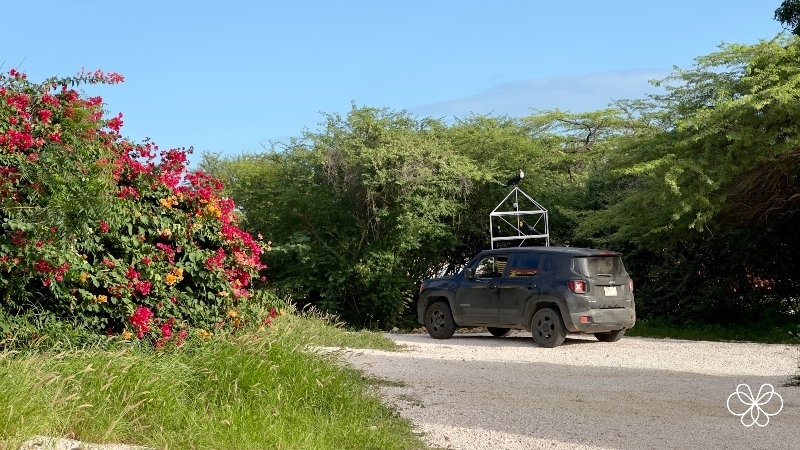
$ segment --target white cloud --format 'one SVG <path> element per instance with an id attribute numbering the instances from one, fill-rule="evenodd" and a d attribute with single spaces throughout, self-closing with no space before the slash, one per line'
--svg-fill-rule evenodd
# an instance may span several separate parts
<path id="1" fill-rule="evenodd" d="M 648 94 L 658 92 L 658 88 L 651 85 L 648 80 L 661 79 L 669 75 L 670 71 L 659 69 L 632 69 L 620 71 L 520 80 L 500 84 L 477 93 L 456 99 L 409 108 L 411 112 L 421 116 L 446 117 L 462 117 L 472 114 L 490 114 L 495 116 L 508 115 L 512 117 L 519 117 L 530 115 L 533 109 L 547 110 L 556 108 L 573 112 L 582 112 L 602 109 L 615 100 L 644 98 Z"/>

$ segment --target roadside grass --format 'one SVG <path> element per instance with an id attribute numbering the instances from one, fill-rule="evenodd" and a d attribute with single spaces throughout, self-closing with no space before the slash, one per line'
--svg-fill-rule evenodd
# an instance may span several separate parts
<path id="1" fill-rule="evenodd" d="M 289 313 L 273 318 L 271 325 L 234 336 L 219 334 L 202 342 L 195 336 L 182 346 L 168 351 L 157 351 L 146 346 L 123 342 L 100 343 L 78 348 L 42 343 L 34 350 L 0 352 L 0 449 L 13 449 L 34 436 L 66 437 L 86 442 L 138 444 L 154 448 L 205 449 L 271 448 L 278 449 L 413 449 L 425 447 L 408 422 L 382 404 L 371 381 L 356 370 L 342 366 L 332 356 L 309 350 L 316 346 L 342 346 L 391 350 L 397 346 L 378 333 L 353 332 L 331 325 L 323 315 Z"/>
<path id="2" fill-rule="evenodd" d="M 798 340 L 795 333 L 798 329 L 797 324 L 756 323 L 746 326 L 734 324 L 728 325 L 707 324 L 703 325 L 683 325 L 657 320 L 638 320 L 633 328 L 626 331 L 626 336 L 631 336 L 713 341 L 743 341 L 773 344 L 779 343 L 796 344 Z"/>

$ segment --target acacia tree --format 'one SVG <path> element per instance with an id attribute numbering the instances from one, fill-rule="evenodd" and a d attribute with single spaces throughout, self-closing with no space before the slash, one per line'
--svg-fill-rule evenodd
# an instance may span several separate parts
<path id="1" fill-rule="evenodd" d="M 639 279 L 640 314 L 666 317 L 726 322 L 787 315 L 797 308 L 796 292 L 800 262 L 788 248 L 799 239 L 797 228 L 793 223 L 800 208 L 800 144 L 800 128 L 798 124 L 800 89 L 800 38 L 792 36 L 752 45 L 724 45 L 720 51 L 697 59 L 697 64 L 690 70 L 677 70 L 662 83 L 667 93 L 651 96 L 630 120 L 644 122 L 639 133 L 618 139 L 609 153 L 609 163 L 588 185 L 614 189 L 616 200 L 580 223 L 577 233 L 589 239 L 629 250 L 629 268 Z"/>
<path id="2" fill-rule="evenodd" d="M 12 334 L 18 331 L 8 317 L 32 312 L 92 330 L 142 337 L 152 335 L 158 344 L 183 339 L 189 326 L 209 327 L 240 320 L 236 311 L 251 294 L 251 280 L 261 268 L 259 243 L 238 227 L 234 202 L 221 196 L 222 183 L 202 172 L 187 172 L 186 149 L 159 150 L 152 142 L 136 144 L 121 137 L 122 116 L 103 119 L 102 98 L 84 96 L 71 87 L 83 83 L 118 83 L 123 77 L 98 71 L 64 79 L 51 78 L 40 84 L 30 83 L 24 75 L 13 70 L 0 77 L 0 286 L 0 330 Z"/>
<path id="3" fill-rule="evenodd" d="M 689 70 L 678 70 L 660 84 L 666 87 L 666 94 L 652 96 L 646 109 L 641 110 L 642 117 L 657 118 L 656 125 L 627 139 L 617 141 L 609 170 L 620 177 L 635 180 L 626 198 L 598 215 L 599 222 L 615 225 L 618 237 L 640 240 L 660 235 L 683 236 L 689 230 L 703 231 L 715 228 L 721 214 L 737 210 L 742 219 L 761 217 L 773 210 L 791 213 L 800 208 L 800 202 L 794 176 L 798 156 L 798 96 L 800 89 L 797 38 L 784 38 L 751 46 L 734 44 L 724 45 L 720 51 L 697 59 L 697 65 Z"/>

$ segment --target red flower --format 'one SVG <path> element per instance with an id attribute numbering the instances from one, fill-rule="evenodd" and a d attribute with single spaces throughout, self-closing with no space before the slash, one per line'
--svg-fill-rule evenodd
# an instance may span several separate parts
<path id="1" fill-rule="evenodd" d="M 101 233 L 105 233 L 109 231 L 110 227 L 108 223 L 104 221 L 100 221 L 99 226 L 99 231 L 100 229 Z"/>
<path id="2" fill-rule="evenodd" d="M 271 308 L 269 312 L 269 314 L 271 318 L 275 318 L 277 316 L 277 312 L 275 308 Z"/>
<path id="3" fill-rule="evenodd" d="M 140 281 L 136 283 L 135 284 L 135 290 L 141 293 L 141 295 L 146 296 L 148 295 L 151 289 L 151 283 L 147 281 Z"/>
<path id="4" fill-rule="evenodd" d="M 124 122 L 120 119 L 122 118 L 122 113 L 119 113 L 118 116 L 113 118 L 109 120 L 108 121 L 106 125 L 111 129 L 116 132 L 119 133 L 121 127 L 123 123 Z"/>
<path id="5" fill-rule="evenodd" d="M 150 309 L 144 306 L 138 306 L 133 315 L 129 317 L 129 320 L 133 326 L 137 328 L 137 337 L 141 339 L 149 330 L 149 323 L 154 314 Z"/>
<path id="6" fill-rule="evenodd" d="M 212 271 L 218 268 L 222 268 L 224 264 L 225 252 L 223 248 L 219 248 L 216 253 L 216 254 L 206 259 L 205 264 L 208 269 Z"/>
<path id="7" fill-rule="evenodd" d="M 129 267 L 126 272 L 126 277 L 129 279 L 134 280 L 138 279 L 140 275 L 133 267 Z"/>
<path id="8" fill-rule="evenodd" d="M 172 328 L 170 323 L 164 323 L 161 327 L 162 337 L 166 339 L 169 339 L 172 335 Z"/>
<path id="9" fill-rule="evenodd" d="M 52 116 L 52 112 L 46 109 L 42 109 L 38 113 L 40 117 L 43 122 L 48 123 L 51 116 Z"/>

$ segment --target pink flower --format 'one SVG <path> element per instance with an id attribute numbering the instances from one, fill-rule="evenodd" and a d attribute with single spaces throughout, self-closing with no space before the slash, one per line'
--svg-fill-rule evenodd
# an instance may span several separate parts
<path id="1" fill-rule="evenodd" d="M 205 264 L 208 269 L 212 271 L 218 268 L 222 268 L 224 264 L 225 252 L 223 248 L 219 248 L 216 253 L 216 254 L 206 259 Z"/>
<path id="2" fill-rule="evenodd" d="M 140 275 L 133 267 L 129 267 L 126 272 L 126 277 L 129 279 L 134 280 L 138 279 Z"/>
<path id="3" fill-rule="evenodd" d="M 42 109 L 38 113 L 40 117 L 43 122 L 48 123 L 52 115 L 52 112 L 46 109 Z"/>
<path id="4" fill-rule="evenodd" d="M 133 326 L 137 328 L 137 336 L 140 340 L 149 330 L 149 323 L 154 314 L 150 309 L 144 306 L 138 306 L 133 315 L 129 317 L 129 320 Z"/>
<path id="5" fill-rule="evenodd" d="M 172 328 L 170 323 L 164 323 L 161 327 L 162 337 L 166 339 L 169 339 L 172 335 Z"/>
<path id="6" fill-rule="evenodd" d="M 151 289 L 151 283 L 147 281 L 140 281 L 134 284 L 135 290 L 139 292 L 143 296 L 147 296 L 149 293 Z"/>

